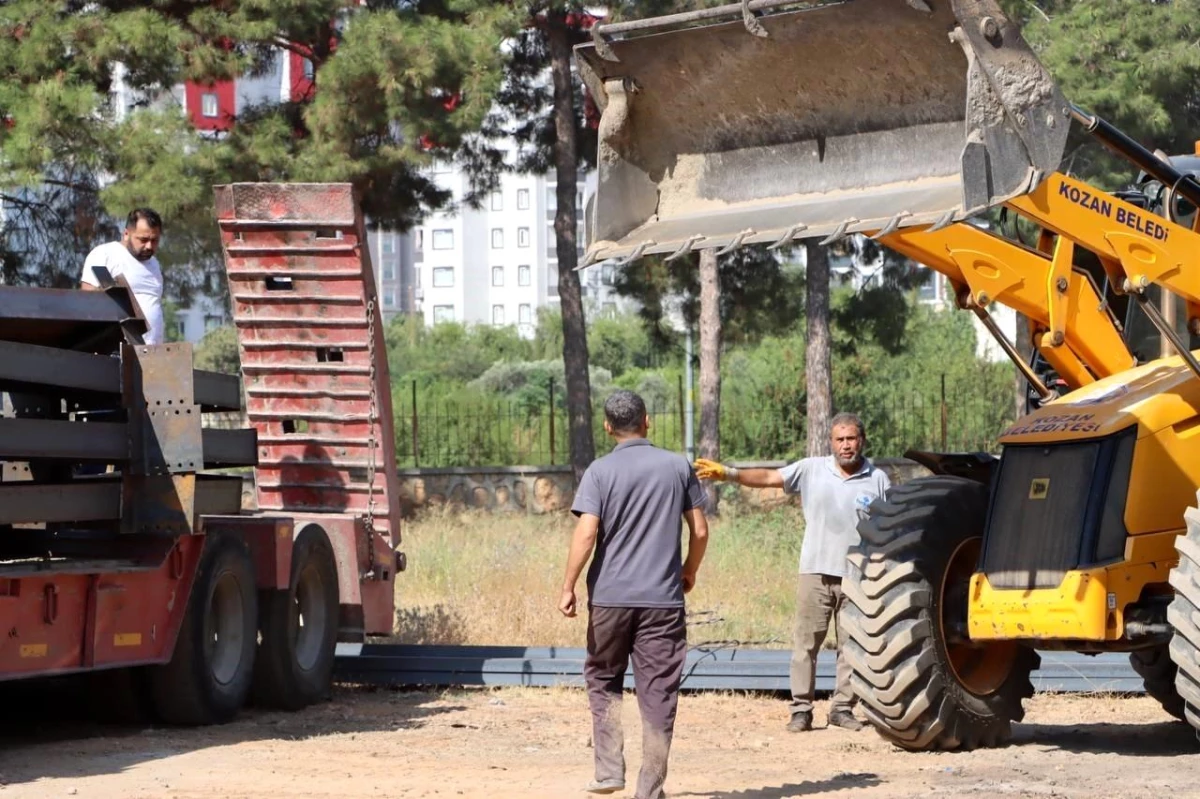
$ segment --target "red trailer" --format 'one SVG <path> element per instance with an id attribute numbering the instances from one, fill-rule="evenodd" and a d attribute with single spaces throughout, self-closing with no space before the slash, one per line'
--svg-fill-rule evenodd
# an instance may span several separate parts
<path id="1" fill-rule="evenodd" d="M 8 399 L 0 427 L 0 626 L 0 680 L 102 671 L 149 700 L 154 714 L 167 723 L 197 724 L 227 721 L 246 703 L 297 710 L 328 693 L 336 645 L 393 630 L 395 572 L 402 570 L 390 387 L 379 310 L 361 215 L 347 185 L 238 184 L 216 188 L 217 211 L 244 379 L 194 370 L 189 344 L 143 345 L 139 335 L 146 328 L 126 285 L 111 281 L 103 293 L 0 287 L 0 387 Z M 207 412 L 244 410 L 249 428 L 223 429 L 202 424 Z M 253 466 L 257 509 L 243 510 L 243 476 L 220 469 Z"/>

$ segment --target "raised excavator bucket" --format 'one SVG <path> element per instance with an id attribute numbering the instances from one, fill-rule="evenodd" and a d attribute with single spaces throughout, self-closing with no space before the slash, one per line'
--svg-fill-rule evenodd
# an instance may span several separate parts
<path id="1" fill-rule="evenodd" d="M 1049 75 L 995 0 L 853 0 L 827 5 L 798 4 L 792 0 L 751 0 L 747 3 L 645 20 L 596 26 L 592 42 L 576 47 L 577 66 L 603 114 L 599 123 L 598 190 L 592 206 L 585 265 L 608 259 L 768 242 L 782 245 L 796 237 L 832 240 L 851 232 L 885 232 L 912 225 L 946 225 L 1025 192 L 1060 165 L 1070 121 L 1067 104 Z"/>

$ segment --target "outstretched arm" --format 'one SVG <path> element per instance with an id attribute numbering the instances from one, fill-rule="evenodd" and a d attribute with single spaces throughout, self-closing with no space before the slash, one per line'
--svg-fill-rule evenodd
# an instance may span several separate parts
<path id="1" fill-rule="evenodd" d="M 705 459 L 698 459 L 695 464 L 697 477 L 702 480 L 713 480 L 737 483 L 744 486 L 758 488 L 783 488 L 785 484 L 780 470 L 774 469 L 754 468 L 740 469 Z"/>

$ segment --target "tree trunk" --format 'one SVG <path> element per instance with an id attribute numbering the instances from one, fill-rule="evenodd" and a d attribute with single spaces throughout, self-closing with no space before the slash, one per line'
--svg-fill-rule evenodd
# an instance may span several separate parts
<path id="1" fill-rule="evenodd" d="M 700 251 L 699 270 L 700 292 L 699 335 L 700 357 L 700 415 L 698 455 L 715 461 L 720 461 L 720 437 L 719 428 L 720 406 L 720 351 L 722 334 L 720 311 L 721 291 L 719 277 L 718 261 L 714 249 L 704 249 Z M 716 490 L 716 483 L 710 486 L 708 512 L 715 514 L 719 507 L 719 496 Z"/>
<path id="2" fill-rule="evenodd" d="M 814 238 L 805 241 L 807 261 L 806 272 L 806 384 L 807 456 L 821 456 L 830 454 L 830 422 L 832 414 L 832 387 L 830 319 L 830 270 L 827 251 Z"/>
<path id="3" fill-rule="evenodd" d="M 592 422 L 586 331 L 579 275 L 575 270 L 577 265 L 577 216 L 576 207 L 577 165 L 576 120 L 571 68 L 571 50 L 565 13 L 560 7 L 547 11 L 547 32 L 551 57 L 556 137 L 554 152 L 557 208 L 554 221 L 558 270 L 569 432 L 570 460 L 577 486 L 595 455 Z"/>

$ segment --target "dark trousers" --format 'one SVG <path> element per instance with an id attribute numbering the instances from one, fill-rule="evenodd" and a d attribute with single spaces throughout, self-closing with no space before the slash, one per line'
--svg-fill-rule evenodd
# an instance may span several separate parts
<path id="1" fill-rule="evenodd" d="M 685 608 L 614 608 L 592 607 L 589 614 L 584 672 L 592 715 L 596 780 L 624 780 L 625 770 L 621 708 L 624 675 L 631 658 L 643 730 L 643 755 L 635 799 L 659 799 L 666 776 L 686 649 Z"/>

